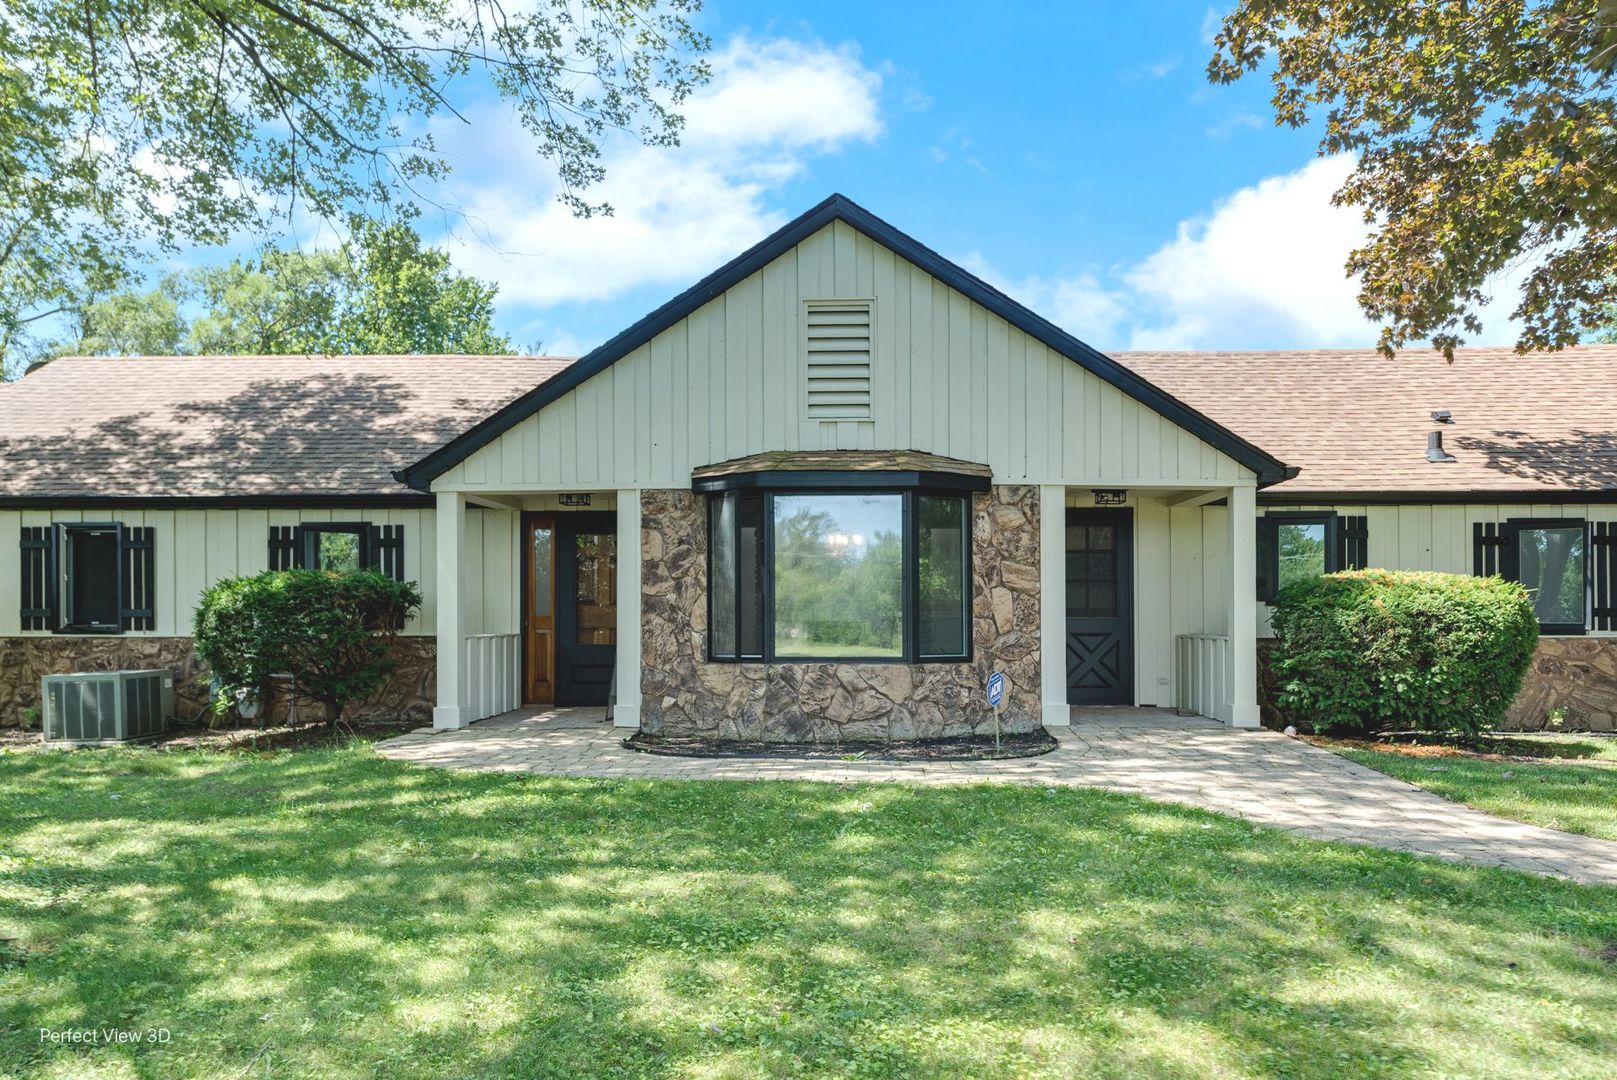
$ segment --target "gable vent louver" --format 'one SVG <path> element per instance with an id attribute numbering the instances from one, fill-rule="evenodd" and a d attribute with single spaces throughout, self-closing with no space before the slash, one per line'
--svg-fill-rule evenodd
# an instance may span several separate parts
<path id="1" fill-rule="evenodd" d="M 809 302 L 806 306 L 807 416 L 811 419 L 869 419 L 871 415 L 871 305 L 869 301 Z"/>

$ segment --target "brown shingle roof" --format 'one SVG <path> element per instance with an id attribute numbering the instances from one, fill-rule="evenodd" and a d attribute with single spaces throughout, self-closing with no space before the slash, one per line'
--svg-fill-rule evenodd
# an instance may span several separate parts
<path id="1" fill-rule="evenodd" d="M 1617 489 L 1617 346 L 1587 344 L 1556 353 L 1519 356 L 1507 348 L 1459 349 L 1452 367 L 1437 353 L 1411 350 L 1390 361 L 1369 350 L 1326 350 L 1273 352 L 1117 353 L 1112 356 L 1147 379 L 1301 471 L 1296 478 L 1268 490 L 1289 494 L 1326 491 L 1361 493 L 1587 491 Z M 1428 431 L 1441 430 L 1453 463 L 1429 463 L 1425 457 Z M 1448 408 L 1456 422 L 1438 428 L 1429 413 Z"/>
<path id="2" fill-rule="evenodd" d="M 390 471 L 415 461 L 568 366 L 569 359 L 545 357 L 386 356 L 280 356 L 262 357 L 70 358 L 54 362 L 15 383 L 0 385 L 0 497 L 372 496 L 405 494 Z M 1617 346 L 1588 345 L 1555 354 L 1517 356 L 1507 349 L 1461 349 L 1452 368 L 1436 355 L 1411 350 L 1391 362 L 1368 350 L 1111 354 L 1148 380 L 1287 463 L 1301 468 L 1300 476 L 1271 490 L 1282 493 L 1524 492 L 1617 490 Z M 1455 463 L 1429 464 L 1423 455 L 1434 409 L 1451 409 L 1456 422 L 1440 429 Z"/>
<path id="3" fill-rule="evenodd" d="M 546 357 L 480 356 L 301 356 L 63 358 L 11 384 L 0 384 L 0 497 L 127 496 L 135 497 L 394 496 L 406 493 L 390 470 L 409 464 L 564 368 L 570 360 Z"/>

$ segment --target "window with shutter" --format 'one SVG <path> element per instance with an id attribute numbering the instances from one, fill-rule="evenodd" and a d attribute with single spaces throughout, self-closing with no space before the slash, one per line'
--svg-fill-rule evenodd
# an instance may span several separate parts
<path id="1" fill-rule="evenodd" d="M 320 522 L 295 526 L 271 526 L 269 530 L 269 565 L 272 570 L 313 568 L 336 572 L 349 572 L 366 567 L 376 569 L 397 581 L 405 580 L 404 525 L 377 525 L 360 522 Z"/>
<path id="2" fill-rule="evenodd" d="M 1617 547 L 1617 523 L 1598 522 L 1593 524 L 1590 540 L 1590 557 L 1592 576 L 1592 628 L 1598 631 L 1609 631 L 1617 628 L 1617 584 L 1613 580 L 1613 573 L 1617 568 L 1614 551 Z"/>
<path id="3" fill-rule="evenodd" d="M 1304 512 L 1272 511 L 1259 518 L 1257 532 L 1257 594 L 1260 601 L 1271 601 L 1280 590 L 1293 582 L 1341 570 L 1346 545 L 1340 534 L 1340 520 L 1334 512 Z"/>
<path id="4" fill-rule="evenodd" d="M 153 630 L 155 626 L 155 530 L 150 527 L 124 527 L 119 523 L 73 523 L 23 528 L 21 538 L 21 629 L 65 633 L 112 633 Z"/>
<path id="5" fill-rule="evenodd" d="M 806 353 L 806 414 L 809 419 L 869 419 L 871 415 L 872 306 L 869 300 L 805 301 Z"/>

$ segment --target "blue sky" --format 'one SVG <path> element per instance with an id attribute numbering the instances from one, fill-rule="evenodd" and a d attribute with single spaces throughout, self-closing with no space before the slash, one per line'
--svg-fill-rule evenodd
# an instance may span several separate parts
<path id="1" fill-rule="evenodd" d="M 499 103 L 470 101 L 471 127 L 441 124 L 436 134 L 456 169 L 444 195 L 467 216 L 425 230 L 463 269 L 500 284 L 499 325 L 519 342 L 566 355 L 587 350 L 829 193 L 839 190 L 1102 349 L 1362 346 L 1375 341 L 1340 267 L 1363 228 L 1355 214 L 1328 204 L 1351 163 L 1315 157 L 1316 132 L 1276 129 L 1267 106 L 1267 79 L 1214 88 L 1203 75 L 1220 9 L 1202 3 L 1034 4 L 820 2 L 810 6 L 754 0 L 710 0 L 700 22 L 714 40 L 715 80 L 690 103 L 686 144 L 670 152 L 614 142 L 607 147 L 608 180 L 599 191 L 618 211 L 612 218 L 576 221 L 555 200 L 550 176 Z M 1476 344 L 1510 340 L 1508 324 L 1496 316 Z"/>

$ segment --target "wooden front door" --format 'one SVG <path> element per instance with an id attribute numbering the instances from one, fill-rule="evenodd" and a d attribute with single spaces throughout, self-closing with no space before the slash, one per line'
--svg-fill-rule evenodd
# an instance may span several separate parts
<path id="1" fill-rule="evenodd" d="M 1133 702 L 1132 621 L 1132 511 L 1128 509 L 1072 509 L 1066 511 L 1066 645 L 1068 704 L 1129 704 Z"/>
<path id="2" fill-rule="evenodd" d="M 556 598 L 556 529 L 553 515 L 524 515 L 523 525 L 524 545 L 524 657 L 524 701 L 533 704 L 551 704 L 555 702 L 556 641 L 555 622 Z"/>
<path id="3" fill-rule="evenodd" d="M 579 512 L 556 515 L 556 703 L 560 705 L 607 705 L 615 663 L 617 623 L 617 601 L 616 514 Z"/>

